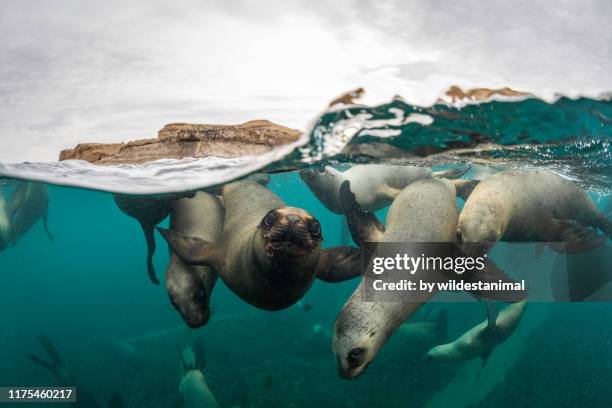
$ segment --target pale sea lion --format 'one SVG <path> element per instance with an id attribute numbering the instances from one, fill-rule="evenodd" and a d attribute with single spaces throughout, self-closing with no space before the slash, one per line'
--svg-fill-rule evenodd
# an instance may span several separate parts
<path id="1" fill-rule="evenodd" d="M 478 184 L 466 202 L 459 219 L 458 235 L 463 242 L 484 242 L 490 247 L 498 240 L 517 242 L 567 243 L 567 245 L 549 245 L 552 249 L 562 252 L 579 252 L 600 246 L 607 239 L 598 235 L 594 229 L 599 229 L 612 238 L 612 224 L 602 213 L 584 191 L 572 182 L 554 173 L 544 170 L 515 170 L 494 174 Z"/>
<path id="2" fill-rule="evenodd" d="M 211 243 L 197 238 L 184 236 L 173 231 L 159 229 L 177 255 L 187 263 L 211 266 L 231 290 L 248 303 L 264 310 L 279 310 L 290 306 L 302 298 L 316 278 L 330 282 L 342 281 L 359 275 L 360 250 L 349 247 L 339 247 L 331 249 L 321 249 L 322 233 L 320 223 L 303 209 L 288 207 L 278 196 L 259 184 L 249 181 L 229 183 L 223 189 L 223 200 L 226 210 L 222 234 L 217 243 Z"/>
<path id="3" fill-rule="evenodd" d="M 440 309 L 427 314 L 422 321 L 404 323 L 397 329 L 397 334 L 401 339 L 403 344 L 409 344 L 411 348 L 416 348 L 424 350 L 447 341 L 447 336 L 448 320 L 446 310 Z"/>
<path id="4" fill-rule="evenodd" d="M 18 240 L 40 219 L 42 219 L 44 228 L 49 239 L 54 242 L 53 236 L 49 231 L 47 219 L 49 198 L 47 187 L 44 183 L 28 182 L 19 182 L 16 187 L 11 197 L 8 211 L 11 218 L 12 229 L 11 238 L 12 245 L 15 245 Z"/>
<path id="5" fill-rule="evenodd" d="M 219 404 L 210 390 L 204 373 L 205 363 L 204 347 L 199 346 L 196 351 L 191 348 L 179 350 L 179 355 L 182 367 L 182 378 L 179 386 L 179 390 L 183 398 L 184 408 L 219 408 Z"/>
<path id="6" fill-rule="evenodd" d="M 366 165 L 354 165 L 349 169 L 342 172 L 330 166 L 326 166 L 321 169 L 310 169 L 301 171 L 300 176 L 309 188 L 325 206 L 331 211 L 338 214 L 342 214 L 342 209 L 340 201 L 340 188 L 343 182 L 348 180 L 351 186 L 351 190 L 362 209 L 368 211 L 377 211 L 388 206 L 404 187 L 418 180 L 435 177 L 456 178 L 465 173 L 468 169 L 451 170 L 439 172 L 434 172 L 427 167 L 368 164 Z"/>
<path id="7" fill-rule="evenodd" d="M 51 372 L 59 386 L 64 387 L 75 387 L 77 390 L 77 398 L 75 403 L 71 403 L 70 405 L 77 408 L 99 408 L 101 406 L 82 384 L 64 364 L 57 350 L 48 337 L 41 333 L 39 340 L 51 361 L 47 361 L 34 355 L 27 355 L 26 357 L 35 363 L 45 368 Z M 122 399 L 118 393 L 113 393 L 110 398 L 107 408 L 122 408 L 124 405 Z"/>
<path id="8" fill-rule="evenodd" d="M 424 361 L 463 361 L 481 357 L 484 366 L 494 348 L 505 341 L 517 328 L 525 309 L 526 301 L 523 301 L 508 305 L 499 314 L 495 313 L 488 307 L 488 319 L 479 324 L 465 333 L 453 342 L 446 344 L 437 346 L 428 351 Z"/>
<path id="9" fill-rule="evenodd" d="M 9 214 L 4 195 L 2 190 L 0 188 L 0 251 L 4 250 L 11 240 L 11 218 Z"/>
<path id="10" fill-rule="evenodd" d="M 172 303 L 188 325 L 193 328 L 200 327 L 208 322 L 210 314 L 210 298 L 218 275 L 209 267 L 188 264 L 181 260 L 179 256 L 171 252 L 166 274 L 166 287 Z M 184 235 L 191 236 L 210 242 L 216 242 L 222 232 L 224 213 L 224 208 L 219 198 L 204 192 L 197 192 L 193 198 L 183 198 L 174 202 L 170 220 L 170 229 Z"/>
<path id="11" fill-rule="evenodd" d="M 404 189 L 393 202 L 388 210 L 386 231 L 373 213 L 363 212 L 350 192 L 349 183 L 342 185 L 341 197 L 344 211 L 354 239 L 360 245 L 365 242 L 455 242 L 458 217 L 455 187 L 450 181 L 430 178 L 414 182 Z M 393 302 L 367 302 L 361 297 L 365 290 L 365 278 L 345 304 L 336 320 L 334 328 L 333 350 L 336 356 L 338 372 L 341 378 L 354 378 L 360 376 L 397 328 L 412 315 L 430 298 L 436 294 L 436 290 L 421 295 L 416 300 L 409 291 L 401 301 Z M 472 275 L 473 281 L 509 281 L 505 274 L 491 265 L 483 271 L 483 275 Z"/>

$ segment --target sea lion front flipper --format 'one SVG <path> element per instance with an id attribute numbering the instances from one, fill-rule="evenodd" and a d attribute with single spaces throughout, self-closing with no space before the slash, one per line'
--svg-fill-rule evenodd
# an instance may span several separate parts
<path id="1" fill-rule="evenodd" d="M 486 365 L 491 355 L 493 350 L 492 348 L 488 348 L 481 356 L 482 362 L 481 367 L 487 366 Z"/>
<path id="2" fill-rule="evenodd" d="M 322 250 L 319 262 L 317 266 L 317 278 L 323 281 L 333 283 L 348 280 L 361 275 L 361 250 L 348 246 L 341 246 Z"/>
<path id="3" fill-rule="evenodd" d="M 487 320 L 487 325 L 485 329 L 487 331 L 491 331 L 496 330 L 497 326 L 496 325 L 497 318 L 499 314 L 499 310 L 494 303 L 490 301 L 484 300 L 483 302 L 486 310 Z"/>
<path id="4" fill-rule="evenodd" d="M 458 179 L 449 181 L 455 186 L 457 196 L 461 197 L 466 201 L 475 188 L 480 182 L 480 180 L 475 180 Z"/>
<path id="5" fill-rule="evenodd" d="M 381 239 L 385 229 L 374 213 L 363 210 L 356 200 L 355 196 L 350 189 L 350 182 L 347 180 L 342 183 L 340 190 L 340 200 L 343 211 L 346 217 L 351 235 L 356 244 L 361 247 L 366 242 L 377 242 Z"/>
<path id="6" fill-rule="evenodd" d="M 51 233 L 48 227 L 48 212 L 46 211 L 43 216 L 43 222 L 44 228 L 49 239 L 52 243 L 55 243 L 54 237 Z"/>
<path id="7" fill-rule="evenodd" d="M 215 258 L 218 247 L 214 244 L 210 243 L 198 238 L 186 236 L 171 230 L 164 229 L 158 227 L 157 229 L 167 242 L 173 251 L 178 255 L 180 259 L 189 264 L 198 265 L 212 266 L 211 263 Z"/>
<path id="8" fill-rule="evenodd" d="M 157 285 L 161 284 L 158 278 L 157 278 L 155 269 L 153 263 L 153 256 L 156 249 L 156 245 L 154 237 L 154 226 L 140 223 L 142 229 L 146 240 L 147 246 L 147 271 L 150 279 L 153 284 Z"/>
<path id="9" fill-rule="evenodd" d="M 389 201 L 393 201 L 402 190 L 397 188 L 392 187 L 388 185 L 385 184 L 378 187 L 378 195 L 380 195 L 386 197 Z"/>
<path id="10" fill-rule="evenodd" d="M 561 253 L 575 253 L 586 252 L 602 246 L 606 242 L 607 237 L 599 234 L 594 230 L 583 225 L 573 220 L 559 219 L 551 219 L 550 224 L 551 235 L 557 239 L 550 240 L 548 245 L 551 250 Z"/>

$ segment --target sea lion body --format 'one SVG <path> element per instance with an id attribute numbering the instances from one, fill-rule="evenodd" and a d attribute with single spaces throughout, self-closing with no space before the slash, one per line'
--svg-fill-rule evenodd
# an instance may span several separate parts
<path id="1" fill-rule="evenodd" d="M 179 354 L 181 361 L 183 376 L 179 385 L 179 390 L 183 398 L 184 408 L 219 408 L 218 402 L 212 393 L 209 387 L 204 373 L 205 361 L 205 356 L 203 347 L 199 345 L 197 350 L 190 348 L 183 350 L 179 350 Z"/>
<path id="2" fill-rule="evenodd" d="M 597 247 L 597 238 L 585 230 L 589 227 L 601 229 L 607 236 L 612 236 L 612 225 L 598 209 L 588 195 L 574 183 L 546 170 L 517 170 L 494 174 L 478 184 L 466 202 L 459 219 L 458 234 L 463 242 L 484 242 L 492 244 L 499 240 L 514 242 L 587 242 Z"/>
<path id="3" fill-rule="evenodd" d="M 191 369 L 183 377 L 179 386 L 180 393 L 183 395 L 184 405 L 185 408 L 200 408 L 204 407 L 209 408 L 219 408 L 218 403 L 209 388 L 203 372 L 197 369 Z"/>
<path id="4" fill-rule="evenodd" d="M 403 302 L 364 302 L 361 295 L 365 292 L 364 279 L 345 304 L 335 322 L 334 331 L 333 348 L 336 355 L 338 371 L 342 378 L 354 378 L 361 374 L 398 327 L 420 308 L 427 299 L 413 300 L 408 294 Z M 445 180 L 426 179 L 414 182 L 404 189 L 392 203 L 387 216 L 386 231 L 380 237 L 376 237 L 371 241 L 386 242 L 455 242 L 458 217 L 454 186 Z M 437 292 L 433 291 L 428 296 L 432 296 Z"/>
<path id="5" fill-rule="evenodd" d="M 228 184 L 223 189 L 223 202 L 226 208 L 223 231 L 216 244 L 167 230 L 159 229 L 174 251 L 187 263 L 211 266 L 230 289 L 249 304 L 265 310 L 281 310 L 300 300 L 313 283 L 315 278 L 330 282 L 336 282 L 359 276 L 360 250 L 346 246 L 321 250 L 322 233 L 320 223 L 303 209 L 287 207 L 283 201 L 268 189 L 252 181 L 241 181 Z"/>
<path id="6" fill-rule="evenodd" d="M 210 298 L 217 279 L 217 273 L 208 266 L 192 265 L 184 262 L 172 251 L 166 273 L 166 287 L 172 303 L 188 325 L 193 328 L 200 327 L 207 323 L 210 315 Z M 193 198 L 184 198 L 177 200 L 173 203 L 170 221 L 170 229 L 177 232 L 202 239 L 213 243 L 217 241 L 223 228 L 224 208 L 218 197 L 204 192 L 197 192 Z"/>
<path id="7" fill-rule="evenodd" d="M 401 337 L 402 344 L 409 344 L 411 348 L 415 349 L 426 350 L 436 345 L 441 344 L 447 340 L 447 331 L 448 321 L 446 311 L 442 309 L 421 321 L 403 323 L 397 330 L 397 336 Z"/>
<path id="8" fill-rule="evenodd" d="M 526 301 L 521 301 L 507 306 L 499 313 L 493 321 L 486 320 L 471 329 L 454 341 L 450 343 L 437 346 L 428 351 L 426 357 L 426 361 L 460 361 L 469 360 L 481 357 L 485 363 L 494 348 L 505 341 L 517 328 L 525 309 Z"/>
<path id="9" fill-rule="evenodd" d="M 330 211 L 341 215 L 342 211 L 339 194 L 340 187 L 345 180 L 349 180 L 351 184 L 351 189 L 361 207 L 368 211 L 377 211 L 389 205 L 398 192 L 414 181 L 431 177 L 433 171 L 428 167 L 405 166 L 394 166 L 370 164 L 366 165 L 355 165 L 343 172 L 326 165 L 323 171 L 315 170 L 304 170 L 300 175 L 309 188 Z"/>
<path id="10" fill-rule="evenodd" d="M 49 199 L 47 187 L 44 183 L 28 182 L 20 182 L 16 187 L 12 195 L 8 211 L 11 218 L 12 231 L 11 236 L 11 241 L 13 245 L 40 219 L 42 219 L 45 230 L 49 238 L 53 243 L 54 239 L 53 236 L 49 231 L 47 223 L 47 216 Z"/>

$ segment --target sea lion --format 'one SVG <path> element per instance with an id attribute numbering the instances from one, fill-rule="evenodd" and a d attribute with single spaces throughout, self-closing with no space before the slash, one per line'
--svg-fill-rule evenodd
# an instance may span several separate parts
<path id="1" fill-rule="evenodd" d="M 472 243 L 486 243 L 485 246 L 490 247 L 499 240 L 519 242 L 568 243 L 564 245 L 548 245 L 554 250 L 561 252 L 578 252 L 594 248 L 603 244 L 606 238 L 599 235 L 592 229 L 599 229 L 612 238 L 612 224 L 602 213 L 584 191 L 572 182 L 552 172 L 539 170 L 513 170 L 492 175 L 478 184 L 466 202 L 459 218 L 458 235 L 461 241 Z"/>
<path id="2" fill-rule="evenodd" d="M 446 311 L 442 308 L 425 315 L 422 321 L 404 323 L 397 329 L 397 336 L 399 336 L 404 344 L 410 344 L 411 347 L 426 350 L 436 345 L 441 344 L 447 340 L 447 336 L 448 320 Z"/>
<path id="3" fill-rule="evenodd" d="M 150 279 L 155 285 L 159 285 L 160 281 L 157 277 L 153 262 L 153 256 L 155 252 L 156 246 L 154 235 L 154 230 L 155 226 L 164 220 L 170 213 L 172 209 L 172 205 L 174 201 L 183 197 L 192 197 L 195 193 L 182 193 L 160 196 L 134 196 L 122 194 L 113 194 L 114 201 L 120 210 L 125 214 L 137 220 L 141 227 L 145 237 L 147 245 L 147 256 L 146 261 L 148 274 Z"/>
<path id="4" fill-rule="evenodd" d="M 183 398 L 185 408 L 219 408 L 218 402 L 210 390 L 204 373 L 205 361 L 204 349 L 200 346 L 195 352 L 192 348 L 182 350 L 178 350 L 182 368 L 182 378 L 179 386 L 179 390 Z"/>
<path id="5" fill-rule="evenodd" d="M 8 211 L 4 195 L 2 190 L 0 188 L 0 251 L 4 250 L 11 240 L 11 218 Z"/>
<path id="6" fill-rule="evenodd" d="M 266 188 L 252 181 L 241 181 L 228 184 L 223 188 L 223 201 L 226 208 L 223 231 L 217 243 L 211 243 L 197 238 L 184 236 L 176 232 L 158 228 L 173 250 L 181 259 L 190 264 L 211 266 L 230 289 L 249 304 L 265 310 L 281 310 L 299 301 L 317 278 L 331 283 L 353 278 L 359 274 L 360 252 L 356 247 L 338 247 L 330 249 L 321 249 L 322 233 L 320 224 L 312 215 L 300 208 L 289 207 L 277 196 Z"/>
<path id="7" fill-rule="evenodd" d="M 54 237 L 49 231 L 47 219 L 49 198 L 47 187 L 44 183 L 30 182 L 19 182 L 12 194 L 8 210 L 11 220 L 12 228 L 11 239 L 12 245 L 15 245 L 20 238 L 41 218 L 47 235 L 51 242 L 54 242 Z"/>
<path id="8" fill-rule="evenodd" d="M 455 186 L 450 182 L 442 179 L 427 178 L 414 182 L 404 189 L 391 204 L 387 216 L 386 230 L 373 213 L 364 212 L 359 206 L 355 198 L 350 192 L 350 182 L 345 182 L 341 188 L 341 201 L 354 241 L 361 245 L 365 242 L 412 242 L 419 243 L 442 242 L 455 242 L 458 217 Z M 335 322 L 334 329 L 333 349 L 336 356 L 338 372 L 341 378 L 348 379 L 360 376 L 397 328 L 412 315 L 430 298 L 436 294 L 436 290 L 419 295 L 417 300 L 409 291 L 402 300 L 397 302 L 366 302 L 362 297 L 365 292 L 365 278 L 360 284 L 345 304 Z M 490 264 L 481 275 L 474 274 L 471 279 L 475 281 L 509 281 L 505 274 Z M 516 301 L 513 294 L 506 301 Z"/>
<path id="9" fill-rule="evenodd" d="M 428 351 L 424 361 L 458 361 L 469 360 L 480 357 L 485 365 L 494 348 L 505 341 L 516 329 L 521 319 L 527 302 L 523 301 L 508 305 L 499 313 L 494 312 L 489 306 L 487 310 L 488 319 L 469 330 L 453 342 L 446 344 L 437 346 Z"/>
<path id="10" fill-rule="evenodd" d="M 59 386 L 64 387 L 75 387 L 78 391 L 76 402 L 70 404 L 71 406 L 79 408 L 97 408 L 101 407 L 95 399 L 65 365 L 62 360 L 57 350 L 48 337 L 41 333 L 39 340 L 51 360 L 50 362 L 34 355 L 26 355 L 26 357 L 35 363 L 45 368 L 51 372 Z M 119 393 L 113 393 L 110 398 L 107 408 L 122 408 L 124 405 Z"/>
<path id="11" fill-rule="evenodd" d="M 349 169 L 342 172 L 330 166 L 326 166 L 321 169 L 308 169 L 300 172 L 300 176 L 309 188 L 322 203 L 331 211 L 337 214 L 342 214 L 342 209 L 340 201 L 340 187 L 344 181 L 350 181 L 351 190 L 362 209 L 368 211 L 377 211 L 388 206 L 404 187 L 418 180 L 435 177 L 448 178 L 458 178 L 468 170 L 463 169 L 434 172 L 428 167 L 388 165 L 367 164 L 366 165 L 354 165 Z"/>
<path id="12" fill-rule="evenodd" d="M 181 260 L 179 256 L 171 252 L 166 274 L 166 286 L 171 302 L 180 314 L 189 327 L 195 328 L 203 326 L 208 322 L 210 314 L 209 304 L 212 291 L 217 279 L 217 273 L 207 266 L 200 266 L 188 264 Z M 224 214 L 224 208 L 219 198 L 204 192 L 197 192 L 193 198 L 184 198 L 174 201 L 170 221 L 170 229 L 184 235 L 191 236 L 210 242 L 216 242 L 222 231 Z"/>

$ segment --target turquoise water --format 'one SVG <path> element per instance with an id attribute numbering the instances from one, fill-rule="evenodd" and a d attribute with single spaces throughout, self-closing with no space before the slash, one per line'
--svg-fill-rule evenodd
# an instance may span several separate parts
<path id="1" fill-rule="evenodd" d="M 145 244 L 139 225 L 116 207 L 111 193 L 49 185 L 49 228 L 56 242 L 50 242 L 40 221 L 13 246 L 0 253 L 0 386 L 55 386 L 53 374 L 24 357 L 29 354 L 45 355 L 37 336 L 42 332 L 51 339 L 81 387 L 104 406 L 112 394 L 118 391 L 127 407 L 181 407 L 179 388 L 181 373 L 175 346 L 201 339 L 206 349 L 205 376 L 221 407 L 511 407 L 545 406 L 556 407 L 603 407 L 612 404 L 612 394 L 607 384 L 612 380 L 612 304 L 530 303 L 517 331 L 494 351 L 486 367 L 478 360 L 456 363 L 425 364 L 422 360 L 425 350 L 408 344 L 400 335 L 393 336 L 363 375 L 352 381 L 340 380 L 330 342 L 334 319 L 358 283 L 357 279 L 335 285 L 318 281 L 298 304 L 279 312 L 266 312 L 247 305 L 219 281 L 212 296 L 213 313 L 209 323 L 201 329 L 189 329 L 170 303 L 162 281 L 169 258 L 166 244 L 158 234 L 154 263 L 162 285 L 152 286 L 145 271 Z M 411 107 L 400 102 L 365 110 L 376 119 L 389 119 L 389 108 L 399 108 L 408 114 L 415 111 L 434 116 L 433 125 L 383 125 L 378 128 L 399 129 L 402 134 L 386 140 L 357 133 L 350 145 L 382 143 L 406 154 L 402 157 L 376 157 L 370 154 L 325 157 L 326 135 L 351 112 L 324 115 L 315 129 L 307 149 L 267 168 L 270 172 L 302 166 L 306 158 L 323 157 L 328 163 L 379 162 L 422 163 L 443 167 L 474 164 L 467 177 L 491 168 L 546 167 L 570 177 L 588 191 L 601 209 L 608 208 L 612 183 L 612 154 L 610 150 L 612 107 L 611 102 L 563 99 L 553 106 L 536 100 L 505 104 L 496 102 L 459 109 L 437 107 L 437 111 Z M 321 222 L 325 247 L 352 244 L 341 216 L 329 212 L 305 186 L 295 171 L 273 173 L 269 187 L 290 205 L 304 208 Z M 485 318 L 482 308 L 478 303 L 430 303 L 424 309 L 444 309 L 448 315 L 448 337 L 450 341 Z M 470 148 L 485 142 L 522 147 L 481 153 L 452 153 L 447 149 Z M 8 198 L 17 181 L 5 178 L 2 188 Z M 425 312 L 419 312 L 411 320 L 421 321 Z M 425 154 L 448 151 L 432 159 Z M 167 219 L 159 225 L 168 227 Z"/>

